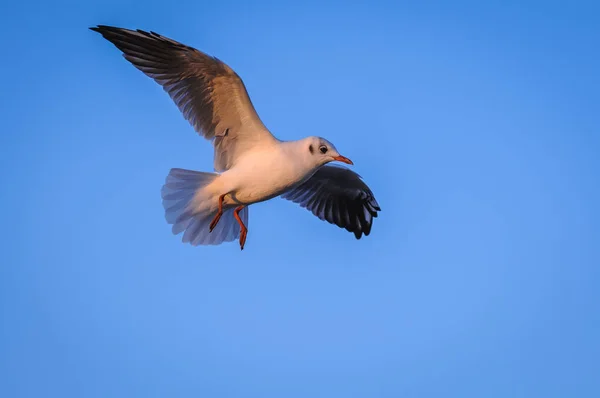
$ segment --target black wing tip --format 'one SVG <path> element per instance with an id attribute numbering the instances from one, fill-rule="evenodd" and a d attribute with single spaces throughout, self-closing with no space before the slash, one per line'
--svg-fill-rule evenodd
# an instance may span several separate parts
<path id="1" fill-rule="evenodd" d="M 368 211 L 372 218 L 368 222 L 365 218 L 363 223 L 353 230 L 348 231 L 353 232 L 357 240 L 359 240 L 364 236 L 369 236 L 371 232 L 374 219 L 378 217 L 378 213 L 382 210 L 379 205 L 373 197 L 371 201 L 363 202 L 362 207 Z"/>
<path id="2" fill-rule="evenodd" d="M 97 25 L 89 28 L 90 30 L 99 33 L 103 37 L 108 40 L 112 42 L 114 38 L 124 33 L 129 31 L 126 29 L 105 25 Z"/>
<path id="3" fill-rule="evenodd" d="M 115 26 L 102 25 L 100 24 L 95 26 L 89 27 L 90 30 L 103 34 L 107 32 L 114 31 L 123 30 L 122 28 L 114 27 Z"/>
<path id="4" fill-rule="evenodd" d="M 106 39 L 118 47 L 125 52 L 120 46 L 134 44 L 138 46 L 142 44 L 146 47 L 154 47 L 158 46 L 162 50 L 168 49 L 180 51 L 185 51 L 200 52 L 193 47 L 184 44 L 153 31 L 148 31 L 141 29 L 130 29 L 106 25 L 97 25 L 88 28 L 91 30 L 100 33 Z"/>
<path id="5" fill-rule="evenodd" d="M 371 231 L 372 225 L 372 220 L 371 222 L 365 225 L 353 230 L 348 231 L 352 232 L 357 240 L 359 240 L 363 237 L 369 236 Z"/>
<path id="6" fill-rule="evenodd" d="M 162 37 L 161 35 L 152 31 L 149 32 L 141 29 L 135 29 L 135 30 L 113 26 L 100 24 L 95 26 L 89 27 L 89 29 L 98 33 L 104 36 L 112 34 L 132 34 L 139 33 L 146 36 L 152 36 L 160 38 Z"/>

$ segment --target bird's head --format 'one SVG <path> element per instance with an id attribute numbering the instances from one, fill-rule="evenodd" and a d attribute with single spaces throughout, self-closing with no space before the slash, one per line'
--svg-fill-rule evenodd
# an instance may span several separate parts
<path id="1" fill-rule="evenodd" d="M 339 153 L 333 144 L 321 137 L 309 137 L 304 140 L 305 150 L 310 159 L 314 160 L 314 163 L 320 166 L 333 161 L 338 161 L 352 165 L 353 163 L 351 160 L 339 154 Z"/>

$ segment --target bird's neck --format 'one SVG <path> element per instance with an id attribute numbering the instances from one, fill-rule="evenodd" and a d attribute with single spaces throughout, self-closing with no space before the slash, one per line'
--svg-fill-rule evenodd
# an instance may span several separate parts
<path id="1" fill-rule="evenodd" d="M 302 179 L 298 182 L 302 182 L 311 177 L 323 164 L 316 161 L 316 157 L 310 152 L 309 147 L 310 142 L 307 140 L 298 140 L 296 141 L 289 141 L 285 143 L 284 148 L 286 152 L 285 156 L 300 170 L 302 170 Z"/>
<path id="2" fill-rule="evenodd" d="M 307 146 L 303 140 L 298 140 L 294 141 L 288 141 L 282 142 L 282 148 L 285 153 L 285 156 L 292 162 L 304 168 L 309 169 L 312 167 L 311 162 L 311 157 Z"/>

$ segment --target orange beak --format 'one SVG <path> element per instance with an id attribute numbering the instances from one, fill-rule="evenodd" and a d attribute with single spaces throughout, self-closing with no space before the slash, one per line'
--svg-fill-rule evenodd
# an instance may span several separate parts
<path id="1" fill-rule="evenodd" d="M 332 158 L 336 161 L 339 161 L 348 164 L 353 165 L 353 162 L 349 159 L 343 156 L 340 155 Z"/>

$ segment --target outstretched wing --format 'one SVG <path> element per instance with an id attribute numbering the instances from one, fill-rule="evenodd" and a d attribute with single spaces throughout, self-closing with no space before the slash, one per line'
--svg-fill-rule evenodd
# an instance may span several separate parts
<path id="1" fill-rule="evenodd" d="M 183 115 L 198 133 L 205 138 L 213 141 L 215 152 L 215 170 L 222 171 L 230 168 L 239 154 L 262 140 L 275 140 L 259 118 L 254 108 L 241 78 L 225 63 L 198 50 L 155 33 L 141 30 L 132 30 L 100 25 L 89 29 L 99 33 L 123 52 L 123 56 L 137 68 L 160 84 L 173 100 Z"/>
<path id="2" fill-rule="evenodd" d="M 366 237 L 370 233 L 374 217 L 377 217 L 380 207 L 371 191 L 358 174 L 344 167 L 332 166 L 323 166 L 309 179 L 295 188 L 285 193 L 281 197 L 299 204 L 321 219 L 354 233 L 356 238 L 360 239 L 363 233 Z"/>

